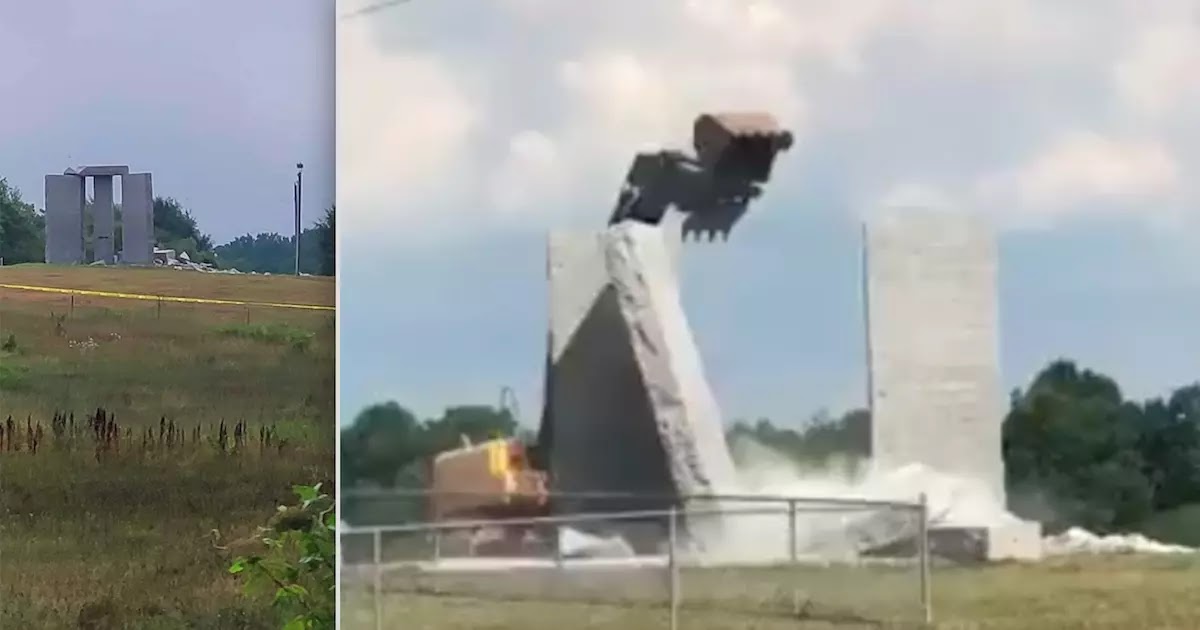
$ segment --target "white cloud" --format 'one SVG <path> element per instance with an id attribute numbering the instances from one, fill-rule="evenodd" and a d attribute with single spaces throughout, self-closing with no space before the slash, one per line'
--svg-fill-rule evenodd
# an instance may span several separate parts
<path id="1" fill-rule="evenodd" d="M 1120 95 L 1132 112 L 1153 120 L 1159 120 L 1179 113 L 1186 107 L 1193 111 L 1200 105 L 1200 30 L 1195 23 L 1181 22 L 1167 22 L 1147 26 L 1136 35 L 1126 55 L 1114 68 L 1115 80 Z"/>
<path id="2" fill-rule="evenodd" d="M 555 141 L 541 132 L 530 130 L 521 130 L 510 139 L 507 157 L 492 177 L 490 183 L 490 195 L 497 209 L 503 212 L 515 212 L 534 213 L 546 211 L 544 202 L 563 193 L 560 183 L 560 155 Z"/>
<path id="3" fill-rule="evenodd" d="M 699 112 L 726 109 L 769 110 L 798 135 L 788 162 L 830 175 L 820 203 L 861 209 L 865 203 L 958 206 L 1051 222 L 1092 212 L 1186 206 L 1196 193 L 1185 186 L 1197 165 L 1163 130 L 1134 124 L 1130 110 L 1150 119 L 1195 119 L 1200 38 L 1195 27 L 1177 19 L 1186 3 L 1166 1 L 1153 13 L 1132 0 L 1071 4 L 1013 0 L 862 0 L 834 3 L 812 0 L 613 0 L 604 4 L 508 0 L 472 8 L 477 27 L 447 30 L 462 5 L 406 6 L 393 22 L 364 20 L 342 33 L 339 108 L 339 194 L 380 220 L 413 221 L 434 206 L 440 221 L 539 229 L 576 218 L 603 216 L 636 149 L 688 143 L 691 120 Z M 387 24 L 400 27 L 411 45 L 386 52 L 377 41 Z M 807 172 L 786 170 L 775 187 L 803 195 L 799 182 Z M 771 203 L 786 202 L 772 191 Z"/>
<path id="4" fill-rule="evenodd" d="M 666 146 L 689 147 L 691 124 L 698 113 L 716 110 L 765 109 L 774 112 L 782 124 L 798 132 L 802 126 L 803 102 L 786 67 L 733 61 L 722 64 L 647 53 L 598 50 L 560 64 L 560 77 L 567 114 L 554 132 L 577 179 L 573 182 L 582 193 L 600 193 L 596 186 L 602 186 L 605 200 L 614 191 L 635 151 Z"/>
<path id="5" fill-rule="evenodd" d="M 1080 205 L 1089 202 L 1114 202 L 1128 208 L 1133 203 L 1142 204 L 1166 198 L 1175 192 L 1179 175 L 1176 163 L 1161 143 L 1146 139 L 1118 140 L 1092 132 L 1070 132 L 1056 138 L 1029 161 L 1000 180 L 1014 188 L 1019 209 L 1038 212 L 1071 212 L 1080 210 Z"/>
<path id="6" fill-rule="evenodd" d="M 453 67 L 431 52 L 416 52 L 400 55 L 387 55 L 373 45 L 367 28 L 351 25 L 338 34 L 337 121 L 337 170 L 339 206 L 352 219 L 345 224 L 356 230 L 374 230 L 393 221 L 406 221 L 411 229 L 431 214 L 421 205 L 451 190 L 474 130 L 483 120 L 483 115 L 456 78 Z"/>
<path id="7" fill-rule="evenodd" d="M 721 0 L 688 0 L 683 3 L 683 20 L 698 36 L 708 39 L 722 55 L 742 55 L 764 61 L 791 63 L 803 58 L 817 58 L 842 72 L 853 73 L 861 69 L 860 53 L 863 46 L 888 17 L 890 4 L 881 0 L 869 0 L 842 3 Z"/>
<path id="8" fill-rule="evenodd" d="M 913 182 L 906 182 L 895 186 L 887 190 L 876 204 L 866 209 L 867 213 L 883 213 L 910 208 L 918 208 L 941 211 L 961 208 L 961 204 L 951 193 L 935 186 Z"/>

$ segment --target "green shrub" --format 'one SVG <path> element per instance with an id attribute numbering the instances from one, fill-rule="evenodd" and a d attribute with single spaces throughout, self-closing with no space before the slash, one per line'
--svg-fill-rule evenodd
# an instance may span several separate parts
<path id="1" fill-rule="evenodd" d="M 1137 529 L 1149 537 L 1166 543 L 1183 545 L 1195 547 L 1200 545 L 1200 504 L 1189 504 L 1174 509 L 1156 513 L 1144 521 Z"/>
<path id="2" fill-rule="evenodd" d="M 17 365 L 10 360 L 6 361 L 0 357 L 0 391 L 18 391 L 24 389 L 28 384 L 28 370 L 25 366 Z"/>
<path id="3" fill-rule="evenodd" d="M 323 630 L 335 628 L 335 577 L 336 567 L 334 534 L 336 521 L 335 506 L 331 497 L 321 492 L 321 483 L 314 486 L 294 486 L 293 490 L 301 501 L 296 506 L 281 506 L 269 526 L 260 528 L 256 537 L 266 549 L 264 553 L 237 557 L 228 572 L 243 578 L 245 595 L 253 597 L 272 593 L 273 606 L 283 620 L 283 630 Z"/>
<path id="4" fill-rule="evenodd" d="M 225 326 L 216 330 L 220 334 L 231 337 L 251 340 L 274 345 L 287 346 L 299 351 L 306 351 L 315 337 L 315 333 L 283 323 L 260 323 L 256 324 L 237 324 Z"/>

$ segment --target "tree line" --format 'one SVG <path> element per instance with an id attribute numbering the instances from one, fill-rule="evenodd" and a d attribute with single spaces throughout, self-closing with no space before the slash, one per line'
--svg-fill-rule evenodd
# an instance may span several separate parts
<path id="1" fill-rule="evenodd" d="M 201 230 L 193 213 L 172 197 L 156 197 L 153 201 L 153 215 L 156 246 L 181 253 L 186 252 L 193 261 L 210 263 L 220 268 L 263 273 L 293 273 L 295 266 L 295 236 L 286 237 L 276 233 L 247 234 L 220 245 L 215 244 L 211 236 Z M 44 262 L 45 226 L 44 211 L 23 200 L 19 191 L 0 178 L 0 256 L 6 264 Z M 300 272 L 316 275 L 335 276 L 336 208 L 330 207 L 324 211 L 319 219 L 300 233 Z M 91 225 L 90 214 L 85 214 L 85 252 L 90 251 Z M 115 245 L 118 250 L 122 247 L 121 230 L 116 229 Z M 115 221 L 119 229 L 121 218 L 119 203 L 115 209 Z"/>
<path id="2" fill-rule="evenodd" d="M 1013 391 L 1003 426 L 1003 454 L 1010 511 L 1043 523 L 1048 532 L 1078 525 L 1097 532 L 1140 531 L 1164 540 L 1200 545 L 1200 384 L 1186 385 L 1163 396 L 1140 401 L 1126 398 L 1113 378 L 1059 359 L 1046 366 L 1026 388 Z M 485 406 L 449 407 L 441 417 L 423 421 L 396 402 L 368 406 L 341 435 L 342 488 L 383 487 L 423 488 L 426 462 L 436 453 L 458 446 L 461 434 L 479 440 L 498 435 L 509 436 L 521 429 L 508 411 Z M 835 417 L 821 412 L 801 429 L 782 427 L 765 418 L 752 423 L 735 421 L 726 434 L 732 446 L 747 437 L 808 468 L 829 466 L 833 458 L 865 461 L 870 452 L 870 413 L 857 408 Z M 354 519 L 355 506 L 347 503 L 346 518 Z M 734 448 L 735 460 L 747 456 Z"/>

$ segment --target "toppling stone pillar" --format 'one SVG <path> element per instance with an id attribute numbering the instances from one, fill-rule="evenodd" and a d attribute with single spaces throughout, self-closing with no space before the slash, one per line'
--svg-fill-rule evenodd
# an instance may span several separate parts
<path id="1" fill-rule="evenodd" d="M 85 198 L 84 179 L 74 175 L 46 175 L 45 180 L 45 262 L 52 264 L 80 264 L 84 259 L 83 241 L 83 218 Z"/>
<path id="2" fill-rule="evenodd" d="M 581 512 L 660 509 L 679 504 L 680 496 L 730 492 L 735 482 L 734 466 L 724 440 L 719 409 L 703 374 L 699 356 L 681 305 L 673 257 L 679 249 L 670 247 L 659 227 L 624 221 L 600 233 L 552 233 L 549 243 L 550 324 L 544 416 L 539 441 L 549 452 L 548 470 L 555 493 L 601 492 L 657 495 L 657 499 L 580 499 L 555 502 L 556 512 Z M 637 547 L 639 535 L 622 526 L 618 527 Z M 658 523 L 650 537 L 661 537 Z M 613 530 L 613 522 L 600 527 Z"/>
<path id="3" fill-rule="evenodd" d="M 616 291 L 623 320 L 632 333 L 632 349 L 654 412 L 654 421 L 667 453 L 671 476 L 677 489 L 684 494 L 732 492 L 736 481 L 735 468 L 725 441 L 722 420 L 718 404 L 705 376 L 701 358 L 682 306 L 674 261 L 661 231 L 645 224 L 628 221 L 608 230 L 605 255 L 610 282 Z"/>

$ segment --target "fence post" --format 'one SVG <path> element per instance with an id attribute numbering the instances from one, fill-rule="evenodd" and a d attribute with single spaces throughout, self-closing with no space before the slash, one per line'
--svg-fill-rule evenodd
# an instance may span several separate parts
<path id="1" fill-rule="evenodd" d="M 70 296 L 69 317 L 73 318 L 73 313 L 75 305 L 75 294 L 71 292 Z"/>
<path id="2" fill-rule="evenodd" d="M 554 532 L 552 537 L 554 546 L 553 552 L 555 565 L 560 570 L 564 568 L 564 559 L 562 547 L 562 534 L 561 534 L 564 524 L 560 523 L 556 523 L 554 526 Z"/>
<path id="3" fill-rule="evenodd" d="M 156 300 L 157 306 L 156 318 L 161 320 L 162 302 L 161 296 Z"/>
<path id="4" fill-rule="evenodd" d="M 931 595 L 930 554 L 928 518 L 929 513 L 927 495 L 921 492 L 920 497 L 919 533 L 918 542 L 920 558 L 920 586 L 924 620 L 926 624 L 932 624 L 933 618 Z"/>
<path id="5" fill-rule="evenodd" d="M 669 626 L 670 630 L 678 630 L 679 584 L 679 577 L 677 547 L 677 507 L 671 506 L 669 514 L 668 536 L 669 540 L 668 555 L 668 572 L 670 617 Z"/>
<path id="6" fill-rule="evenodd" d="M 381 630 L 383 626 L 382 613 L 382 563 L 381 540 L 381 530 L 375 529 L 373 533 L 373 556 L 375 568 L 373 596 L 374 594 L 375 624 L 376 630 Z"/>
<path id="7" fill-rule="evenodd" d="M 791 563 L 794 564 L 798 561 L 797 536 L 797 525 L 796 504 L 795 500 L 789 499 L 787 503 L 788 507 L 788 519 L 789 533 L 788 537 L 789 545 L 789 558 Z"/>

